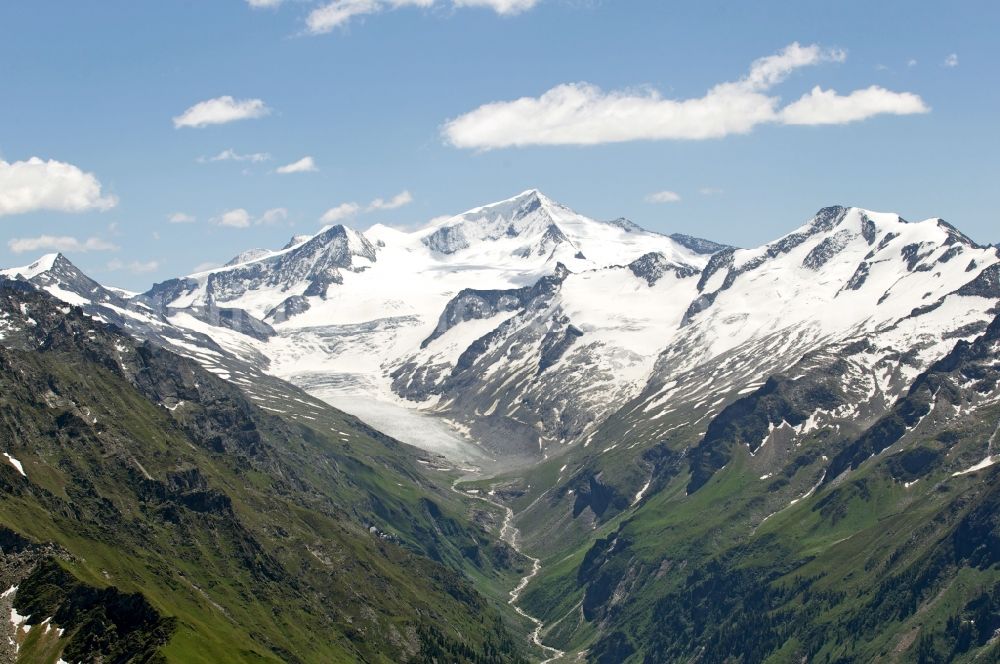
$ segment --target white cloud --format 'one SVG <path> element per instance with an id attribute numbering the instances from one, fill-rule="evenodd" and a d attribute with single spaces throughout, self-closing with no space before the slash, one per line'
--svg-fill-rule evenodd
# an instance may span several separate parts
<path id="1" fill-rule="evenodd" d="M 943 62 L 944 66 L 951 68 L 957 67 L 959 64 L 959 59 L 957 53 L 952 53 L 947 56 Z"/>
<path id="2" fill-rule="evenodd" d="M 909 67 L 913 67 L 915 66 L 919 63 L 916 59 L 912 58 L 907 61 L 907 66 Z"/>
<path id="3" fill-rule="evenodd" d="M 280 174 L 290 174 L 297 173 L 314 172 L 318 170 L 318 169 L 312 156 L 306 156 L 298 160 L 289 164 L 280 167 L 276 169 L 276 172 Z"/>
<path id="4" fill-rule="evenodd" d="M 724 193 L 722 189 L 717 187 L 711 187 L 707 186 L 699 189 L 699 194 L 706 196 L 720 195 Z"/>
<path id="5" fill-rule="evenodd" d="M 332 224 L 355 215 L 360 211 L 360 206 L 352 202 L 347 202 L 328 209 L 320 218 L 320 223 L 327 224 Z"/>
<path id="6" fill-rule="evenodd" d="M 192 223 L 196 221 L 196 217 L 183 212 L 174 212 L 167 216 L 169 223 L 177 224 L 186 223 Z"/>
<path id="7" fill-rule="evenodd" d="M 42 235 L 34 238 L 13 238 L 8 241 L 8 248 L 13 253 L 37 252 L 41 251 L 58 252 L 69 252 L 82 253 L 92 251 L 109 251 L 119 249 L 115 245 L 102 239 L 93 237 L 82 240 L 69 236 L 60 236 Z"/>
<path id="8" fill-rule="evenodd" d="M 702 97 L 678 100 L 664 99 L 657 90 L 646 89 L 605 92 L 589 83 L 560 84 L 537 97 L 525 97 L 512 101 L 489 103 L 447 122 L 442 129 L 446 141 L 458 148 L 490 149 L 534 145 L 591 145 L 640 140 L 701 140 L 748 133 L 762 124 L 804 119 L 804 108 L 811 103 L 811 116 L 850 122 L 882 113 L 913 113 L 927 110 L 918 96 L 911 93 L 893 93 L 880 88 L 856 91 L 844 97 L 824 93 L 807 102 L 800 99 L 787 115 L 780 106 L 780 97 L 767 93 L 797 69 L 825 62 L 842 62 L 846 57 L 844 51 L 823 49 L 816 45 L 803 46 L 793 42 L 779 53 L 753 61 L 747 75 L 738 81 L 717 84 Z M 831 104 L 831 109 L 818 108 L 825 102 Z"/>
<path id="9" fill-rule="evenodd" d="M 667 190 L 657 192 L 647 195 L 645 199 L 647 203 L 669 203 L 678 202 L 681 200 L 681 196 L 675 192 Z"/>
<path id="10" fill-rule="evenodd" d="M 273 208 L 265 211 L 255 222 L 259 225 L 273 225 L 282 223 L 286 221 L 288 217 L 288 210 L 285 208 Z"/>
<path id="11" fill-rule="evenodd" d="M 325 34 L 345 25 L 356 17 L 370 15 L 409 6 L 428 8 L 448 4 L 438 0 L 333 0 L 311 11 L 306 18 L 307 32 L 314 34 Z M 488 8 L 501 15 L 514 15 L 532 8 L 541 0 L 450 0 L 454 8 L 473 7 Z"/>
<path id="12" fill-rule="evenodd" d="M 202 272 L 208 271 L 216 268 L 221 267 L 221 264 L 214 262 L 204 262 L 198 264 L 192 268 L 192 274 L 196 274 Z"/>
<path id="13" fill-rule="evenodd" d="M 918 95 L 906 92 L 898 93 L 887 90 L 879 86 L 874 86 L 861 90 L 856 90 L 845 96 L 839 95 L 833 90 L 824 90 L 817 86 L 808 93 L 782 109 L 780 115 L 782 123 L 794 125 L 813 125 L 844 124 L 858 121 L 881 114 L 903 115 L 925 113 L 929 112 L 929 108 Z"/>
<path id="14" fill-rule="evenodd" d="M 367 211 L 384 210 L 390 210 L 397 209 L 406 205 L 413 201 L 413 197 L 408 190 L 404 190 L 387 201 L 381 198 L 377 198 L 369 204 Z"/>
<path id="15" fill-rule="evenodd" d="M 247 228 L 253 225 L 273 225 L 285 222 L 288 217 L 288 210 L 284 208 L 274 208 L 266 210 L 261 216 L 254 218 L 245 208 L 238 208 L 225 211 L 219 215 L 210 219 L 212 223 L 221 226 L 233 228 Z"/>
<path id="16" fill-rule="evenodd" d="M 117 271 L 126 270 L 134 274 L 142 274 L 152 272 L 158 269 L 160 265 L 158 261 L 154 260 L 144 262 L 138 261 L 124 262 L 117 259 L 108 262 L 106 269 L 110 271 Z"/>
<path id="17" fill-rule="evenodd" d="M 180 115 L 173 118 L 174 128 L 191 127 L 200 128 L 210 125 L 227 123 L 239 120 L 258 118 L 268 115 L 271 111 L 261 99 L 255 99 L 237 100 L 227 95 L 197 103 L 189 108 Z"/>
<path id="18" fill-rule="evenodd" d="M 370 212 L 382 210 L 392 210 L 400 208 L 410 203 L 414 200 L 412 195 L 407 189 L 387 200 L 380 198 L 376 198 L 363 209 L 356 202 L 345 202 L 329 209 L 320 217 L 320 223 L 331 224 L 353 217 L 362 212 Z"/>
<path id="19" fill-rule="evenodd" d="M 247 4 L 252 8 L 256 9 L 263 8 L 275 8 L 279 6 L 283 3 L 283 0 L 246 0 Z"/>
<path id="20" fill-rule="evenodd" d="M 82 212 L 92 210 L 105 210 L 115 207 L 118 201 L 117 196 L 102 194 L 102 184 L 94 175 L 83 171 L 75 165 L 54 160 L 42 160 L 36 156 L 24 161 L 6 162 L 0 158 L 0 216 L 47 210 L 66 212 Z"/>
<path id="21" fill-rule="evenodd" d="M 353 17 L 376 13 L 383 10 L 385 4 L 376 0 L 336 0 L 310 12 L 306 19 L 307 30 L 313 34 L 325 34 L 349 22 Z"/>
<path id="22" fill-rule="evenodd" d="M 198 157 L 197 162 L 202 163 L 228 161 L 260 163 L 271 159 L 271 154 L 263 152 L 243 154 L 239 153 L 232 149 L 226 149 L 214 156 L 208 157 L 204 156 Z"/>
<path id="23" fill-rule="evenodd" d="M 251 224 L 251 217 L 248 211 L 242 208 L 238 208 L 223 212 L 222 214 L 212 219 L 212 222 L 218 225 L 235 228 L 248 228 Z"/>
<path id="24" fill-rule="evenodd" d="M 538 4 L 540 0 L 453 0 L 454 7 L 480 7 L 492 9 L 497 13 L 501 15 L 514 15 L 531 9 Z"/>

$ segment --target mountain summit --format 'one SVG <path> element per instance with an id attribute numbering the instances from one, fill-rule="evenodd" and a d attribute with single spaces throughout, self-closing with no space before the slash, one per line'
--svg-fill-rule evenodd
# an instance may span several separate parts
<path id="1" fill-rule="evenodd" d="M 484 469 L 496 478 L 464 486 L 441 474 L 440 493 L 504 501 L 511 511 L 497 532 L 539 557 L 516 591 L 520 609 L 537 618 L 532 640 L 548 650 L 590 651 L 592 661 L 727 661 L 754 653 L 753 662 L 788 653 L 796 661 L 870 661 L 889 651 L 914 654 L 905 661 L 969 661 L 995 647 L 1000 611 L 997 505 L 1000 323 L 1000 249 L 978 245 L 940 218 L 910 223 L 894 214 L 844 206 L 824 207 L 795 230 L 758 247 L 738 249 L 691 237 L 653 234 L 627 220 L 591 220 L 533 190 L 408 232 L 377 225 L 363 233 L 335 225 L 276 250 L 248 252 L 228 266 L 166 281 L 139 295 L 101 287 L 60 255 L 4 272 L 11 295 L 0 322 L 3 343 L 76 353 L 113 370 L 161 345 L 225 380 L 188 376 L 184 392 L 161 392 L 166 383 L 156 371 L 127 373 L 183 424 L 200 389 L 211 385 L 273 414 L 311 428 L 323 409 L 309 403 L 340 404 L 468 468 Z M 457 530 L 421 497 L 420 514 L 371 498 L 377 538 L 393 523 L 410 523 L 426 535 Z M 73 307 L 18 303 L 37 287 L 151 344 L 91 343 Z M 48 477 L 32 452 L 19 447 L 10 461 L 10 478 Z M 261 441 L 226 409 L 218 415 L 252 451 Z M 121 465 L 121 476 L 140 482 L 161 456 Z M 212 426 L 192 421 L 209 454 L 218 454 Z M 466 540 L 460 557 L 480 569 L 486 559 Z M 369 477 L 368 461 L 337 460 L 360 477 Z M 431 475 L 451 469 L 437 458 L 418 460 Z M 291 469 L 281 465 L 280 494 L 288 496 Z M 310 500 L 321 494 L 308 483 L 294 484 Z M 87 418 L 82 389 L 70 404 Z M 371 466 L 413 470 L 381 457 Z M 309 463 L 326 472 L 326 457 L 309 456 Z M 411 496 L 401 478 L 385 485 Z M 37 406 L 51 420 L 51 395 Z M 249 489 L 267 472 L 251 464 L 254 474 Z M 299 454 L 287 440 L 273 449 Z"/>
<path id="2" fill-rule="evenodd" d="M 710 400 L 726 384 L 752 383 L 821 344 L 862 336 L 913 347 L 914 371 L 933 359 L 948 329 L 982 324 L 990 307 L 971 293 L 990 293 L 989 275 L 999 261 L 996 249 L 978 246 L 941 219 L 910 223 L 895 215 L 842 206 L 825 207 L 795 231 L 760 247 L 741 250 L 697 238 L 654 234 L 626 220 L 604 222 L 588 218 L 532 189 L 506 200 L 478 207 L 409 233 L 377 225 L 364 233 L 337 225 L 296 239 L 281 249 L 250 253 L 224 267 L 164 282 L 135 297 L 100 287 L 61 257 L 48 257 L 20 270 L 8 270 L 97 315 L 194 358 L 221 375 L 250 377 L 270 374 L 285 378 L 332 402 L 357 393 L 434 412 L 473 431 L 478 441 L 502 455 L 530 456 L 588 442 L 623 405 L 640 398 L 639 412 L 652 412 L 682 391 Z M 704 371 L 718 363 L 729 364 L 707 385 Z M 887 398 L 906 383 L 881 386 Z"/>

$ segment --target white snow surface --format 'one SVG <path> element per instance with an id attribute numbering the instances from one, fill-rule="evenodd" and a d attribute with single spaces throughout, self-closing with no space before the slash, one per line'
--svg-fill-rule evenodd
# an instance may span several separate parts
<path id="1" fill-rule="evenodd" d="M 4 269 L 0 270 L 0 275 L 12 279 L 19 276 L 27 280 L 29 280 L 39 275 L 52 269 L 55 262 L 59 255 L 58 253 L 51 253 L 42 256 L 37 260 L 27 266 Z"/>
<path id="2" fill-rule="evenodd" d="M 22 476 L 27 477 L 21 462 L 6 452 L 2 454 L 8 461 Z"/>
<path id="3" fill-rule="evenodd" d="M 392 393 L 390 373 L 405 362 L 438 367 L 445 377 L 468 346 L 508 320 L 518 329 L 543 328 L 555 316 L 565 316 L 582 334 L 545 375 L 567 368 L 563 385 L 567 400 L 585 403 L 595 411 L 594 425 L 579 437 L 586 440 L 604 416 L 653 385 L 635 412 L 652 421 L 675 408 L 678 399 L 694 399 L 715 412 L 728 392 L 745 393 L 777 367 L 788 366 L 818 344 L 865 337 L 876 339 L 878 348 L 916 348 L 914 366 L 897 366 L 897 374 L 910 378 L 956 343 L 943 333 L 989 319 L 990 299 L 950 295 L 998 260 L 996 249 L 974 245 L 935 218 L 911 224 L 894 215 L 850 207 L 836 225 L 821 228 L 814 219 L 783 238 L 758 248 L 735 250 L 731 264 L 698 281 L 709 260 L 668 237 L 624 223 L 606 223 L 583 216 L 531 189 L 513 198 L 437 221 L 413 232 L 378 224 L 362 232 L 346 229 L 338 236 L 347 260 L 323 296 L 305 294 L 310 282 L 295 271 L 282 280 L 224 293 L 220 306 L 240 308 L 270 324 L 277 334 L 264 341 L 201 320 L 184 309 L 210 304 L 209 278 L 237 270 L 266 270 L 331 230 L 296 238 L 283 249 L 245 251 L 234 264 L 186 277 L 188 285 L 172 303 L 169 322 L 181 330 L 206 334 L 227 351 L 245 359 L 268 358 L 267 371 L 358 415 L 370 401 L 389 407 L 446 412 L 448 397 L 410 403 Z M 464 289 L 508 289 L 531 285 L 561 264 L 570 272 L 545 310 L 503 313 L 459 323 L 421 349 L 451 299 Z M 553 390 L 535 375 L 536 348 L 480 368 L 501 389 L 527 394 L 532 390 Z M 670 268 L 651 285 L 626 266 L 650 252 L 658 252 Z M 291 296 L 303 297 L 309 308 L 284 320 L 265 317 Z M 180 342 L 178 349 L 222 374 L 213 352 Z M 54 254 L 25 267 L 1 272 L 36 276 L 52 266 Z M 684 377 L 710 365 L 714 372 L 694 390 Z M 698 312 L 688 308 L 700 295 L 715 298 Z M 888 372 L 874 382 L 872 390 L 889 390 Z M 930 304 L 938 307 L 915 317 L 910 312 Z M 490 416 L 500 401 L 481 407 Z M 813 417 L 800 433 L 818 425 Z M 430 449 L 449 448 L 438 441 Z"/>

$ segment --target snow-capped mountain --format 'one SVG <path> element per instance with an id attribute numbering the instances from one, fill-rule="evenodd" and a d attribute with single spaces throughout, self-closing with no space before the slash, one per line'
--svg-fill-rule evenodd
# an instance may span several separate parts
<path id="1" fill-rule="evenodd" d="M 872 376 L 870 385 L 854 381 L 872 410 L 884 409 L 917 373 L 948 351 L 955 341 L 982 331 L 998 298 L 998 250 L 978 245 L 938 218 L 911 224 L 894 215 L 840 207 L 825 208 L 806 224 L 776 241 L 754 249 L 737 249 L 692 237 L 654 234 L 623 218 L 607 222 L 589 219 L 531 189 L 506 201 L 477 208 L 410 233 L 379 225 L 362 233 L 339 225 L 294 239 L 282 249 L 246 251 L 223 267 L 164 282 L 137 296 L 99 287 L 61 258 L 48 257 L 26 268 L 6 271 L 143 336 L 191 356 L 251 391 L 257 375 L 282 377 L 335 404 L 345 395 L 364 395 L 442 416 L 455 427 L 503 454 L 550 455 L 578 443 L 585 446 L 609 431 L 640 437 L 636 445 L 657 440 L 679 425 L 666 415 L 683 403 L 701 419 L 683 424 L 701 427 L 734 400 L 758 388 L 771 374 L 789 370 L 811 352 L 862 343 L 866 351 L 853 355 L 852 371 Z"/>

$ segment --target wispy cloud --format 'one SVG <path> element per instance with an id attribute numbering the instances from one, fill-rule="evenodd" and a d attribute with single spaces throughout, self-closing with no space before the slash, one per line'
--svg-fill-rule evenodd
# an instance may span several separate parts
<path id="1" fill-rule="evenodd" d="M 412 195 L 407 189 L 386 200 L 380 197 L 376 198 L 363 208 L 357 202 L 345 202 L 328 209 L 320 218 L 320 223 L 331 224 L 354 217 L 363 212 L 370 212 L 386 210 L 395 210 L 411 203 L 414 199 Z"/>
<path id="2" fill-rule="evenodd" d="M 785 110 L 771 90 L 798 69 L 826 62 L 843 62 L 846 57 L 845 51 L 793 43 L 778 53 L 754 61 L 747 75 L 736 81 L 717 84 L 702 97 L 676 100 L 663 98 L 657 90 L 645 89 L 606 92 L 588 83 L 569 83 L 554 87 L 540 96 L 486 104 L 445 123 L 442 132 L 446 141 L 456 147 L 484 150 L 533 145 L 592 145 L 641 140 L 702 140 L 749 133 L 761 124 L 843 124 L 882 114 L 924 113 L 930 109 L 913 93 L 896 93 L 875 86 L 843 96 L 816 88 Z"/>
<path id="3" fill-rule="evenodd" d="M 651 203 L 672 203 L 681 201 L 681 196 L 673 191 L 665 190 L 649 194 L 645 198 L 646 202 Z"/>
<path id="4" fill-rule="evenodd" d="M 271 156 L 269 153 L 263 152 L 242 154 L 232 149 L 226 149 L 213 156 L 204 156 L 198 157 L 196 161 L 203 163 L 227 161 L 258 163 L 270 160 Z"/>
<path id="5" fill-rule="evenodd" d="M 959 66 L 959 59 L 957 53 L 953 53 L 948 55 L 945 59 L 943 63 L 945 67 L 953 68 Z"/>
<path id="6" fill-rule="evenodd" d="M 709 196 L 720 195 L 724 193 L 722 188 L 707 186 L 705 187 L 701 187 L 698 191 L 698 193 L 705 196 Z"/>
<path id="7" fill-rule="evenodd" d="M 387 200 L 381 198 L 377 198 L 371 202 L 367 208 L 368 211 L 383 210 L 390 210 L 397 209 L 406 205 L 413 201 L 413 197 L 407 189 Z"/>
<path id="8" fill-rule="evenodd" d="M 194 223 L 197 219 L 193 216 L 183 212 L 173 212 L 166 217 L 168 221 L 173 224 Z"/>
<path id="9" fill-rule="evenodd" d="M 251 216 L 247 210 L 242 208 L 238 208 L 225 211 L 219 215 L 211 219 L 212 223 L 221 226 L 235 228 L 246 228 L 250 226 L 252 222 Z"/>
<path id="10" fill-rule="evenodd" d="M 116 206 L 119 200 L 113 195 L 103 193 L 101 183 L 94 174 L 85 172 L 74 165 L 54 160 L 42 160 L 36 156 L 24 161 L 7 162 L 0 159 L 0 216 L 47 210 L 65 212 L 83 212 L 93 210 L 106 210 Z"/>
<path id="11" fill-rule="evenodd" d="M 275 8 L 279 6 L 283 3 L 283 0 L 246 0 L 247 4 L 251 7 L 255 9 L 264 8 Z"/>
<path id="12" fill-rule="evenodd" d="M 288 174 L 312 172 L 319 171 L 312 156 L 306 156 L 298 160 L 277 168 L 276 172 L 280 174 Z"/>
<path id="13" fill-rule="evenodd" d="M 352 202 L 349 202 L 340 204 L 329 209 L 320 217 L 319 222 L 325 224 L 333 224 L 356 215 L 360 210 L 360 206 Z"/>
<path id="14" fill-rule="evenodd" d="M 306 17 L 307 32 L 314 34 L 325 34 L 346 25 L 354 18 L 380 13 L 404 7 L 430 8 L 449 4 L 448 2 L 437 0 L 334 0 L 314 9 Z M 509 16 L 529 10 L 538 4 L 540 0 L 451 0 L 450 5 L 456 8 L 473 7 L 488 8 L 501 15 Z"/>
<path id="15" fill-rule="evenodd" d="M 7 244 L 10 251 L 16 254 L 39 251 L 84 253 L 94 251 L 109 251 L 118 250 L 117 246 L 101 238 L 93 237 L 81 240 L 71 236 L 62 236 L 42 235 L 37 237 L 23 238 L 11 238 Z"/>
<path id="16" fill-rule="evenodd" d="M 255 222 L 259 225 L 274 225 L 284 223 L 288 217 L 288 210 L 285 208 L 273 208 L 265 211 Z"/>
<path id="17" fill-rule="evenodd" d="M 107 262 L 106 269 L 109 271 L 127 271 L 136 274 L 143 274 L 155 271 L 160 267 L 160 263 L 156 260 L 144 261 L 129 261 L 127 262 L 116 259 Z"/>
<path id="18" fill-rule="evenodd" d="M 245 208 L 235 208 L 224 212 L 217 216 L 210 219 L 211 223 L 224 227 L 244 229 L 256 225 L 273 225 L 285 222 L 289 216 L 286 208 L 272 208 L 267 210 L 258 217 L 253 217 Z"/>
<path id="19" fill-rule="evenodd" d="M 240 120 L 258 118 L 268 115 L 271 111 L 261 99 L 252 99 L 238 100 L 229 95 L 203 101 L 192 106 L 181 114 L 173 118 L 173 123 L 176 128 L 188 127 L 201 128 L 211 125 L 224 124 Z"/>
<path id="20" fill-rule="evenodd" d="M 221 264 L 214 262 L 205 262 L 195 265 L 192 269 L 192 273 L 195 274 L 202 272 L 208 271 L 216 268 L 221 267 Z"/>

